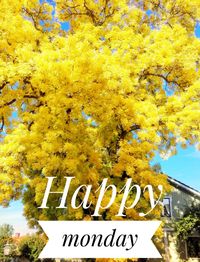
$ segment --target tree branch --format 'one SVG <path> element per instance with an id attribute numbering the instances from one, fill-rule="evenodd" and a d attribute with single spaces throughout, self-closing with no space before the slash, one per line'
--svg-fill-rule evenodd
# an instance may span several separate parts
<path id="1" fill-rule="evenodd" d="M 9 83 L 8 81 L 4 81 L 0 87 L 0 91 L 1 90 Z"/>
<path id="2" fill-rule="evenodd" d="M 179 83 L 177 81 L 173 80 L 169 80 L 168 77 L 170 73 L 170 72 L 166 75 L 168 76 L 165 76 L 161 74 L 159 74 L 147 72 L 144 71 L 143 73 L 145 73 L 139 77 L 139 80 L 141 80 L 141 79 L 149 76 L 153 76 L 161 78 L 166 81 L 166 82 L 170 84 L 170 83 L 177 84 L 175 85 L 179 86 Z"/>
<path id="3" fill-rule="evenodd" d="M 14 103 L 15 101 L 16 103 L 16 99 L 12 99 L 11 101 L 4 103 L 6 104 L 0 105 L 0 108 L 2 108 L 6 106 L 8 106 Z"/>
<path id="4" fill-rule="evenodd" d="M 21 9 L 30 17 L 33 22 L 35 29 L 41 32 L 43 31 L 39 28 L 38 22 L 36 20 L 35 15 L 34 17 L 35 14 L 27 9 L 25 8 Z M 40 9 L 37 15 L 37 19 L 38 18 L 40 13 L 41 13 Z"/>
<path id="5" fill-rule="evenodd" d="M 1 123 L 2 123 L 0 128 L 0 132 L 2 132 L 4 127 L 4 116 L 2 116 L 1 119 Z"/>
<path id="6" fill-rule="evenodd" d="M 24 95 L 24 98 L 29 98 L 38 99 L 38 97 L 34 95 L 30 95 L 26 94 L 28 95 Z"/>

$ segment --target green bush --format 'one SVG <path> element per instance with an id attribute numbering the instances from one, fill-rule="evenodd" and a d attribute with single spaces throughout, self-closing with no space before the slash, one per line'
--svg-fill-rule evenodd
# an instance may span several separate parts
<path id="1" fill-rule="evenodd" d="M 40 254 L 40 253 L 45 245 L 45 242 L 41 236 L 37 235 L 29 235 L 31 236 L 26 236 L 23 238 L 22 239 L 19 244 L 18 247 L 20 254 L 28 259 L 33 262 L 41 261 L 38 258 Z"/>
<path id="2" fill-rule="evenodd" d="M 184 215 L 180 220 L 175 223 L 176 233 L 177 231 L 177 236 L 183 238 L 185 241 L 194 230 L 199 232 L 200 234 L 200 205 L 196 205 L 198 206 L 193 206 L 187 209 Z"/>

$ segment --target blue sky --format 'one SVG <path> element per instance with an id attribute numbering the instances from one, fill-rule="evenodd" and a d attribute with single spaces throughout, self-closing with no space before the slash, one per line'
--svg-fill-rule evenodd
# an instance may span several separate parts
<path id="1" fill-rule="evenodd" d="M 6 208 L 4 208 L 0 207 L 0 225 L 3 224 L 9 224 L 13 226 L 15 231 L 15 233 L 19 233 L 22 235 L 27 234 L 25 233 L 30 233 L 34 232 L 28 227 L 26 220 L 23 216 L 23 207 L 21 202 L 19 201 L 11 202 L 10 207 Z"/>
<path id="2" fill-rule="evenodd" d="M 163 172 L 180 181 L 200 191 L 200 151 L 198 151 L 192 146 L 184 150 L 178 147 L 178 151 L 177 155 L 171 157 L 167 160 L 163 160 L 157 155 L 154 162 L 160 162 L 161 166 Z M 0 207 L 0 224 L 6 223 L 10 224 L 14 226 L 15 232 L 20 232 L 18 233 L 24 234 L 28 232 L 32 232 L 28 227 L 25 219 L 23 216 L 23 207 L 21 201 L 11 202 L 10 207 L 6 208 Z M 200 25 L 197 25 L 195 32 L 196 36 L 200 38 Z M 63 29 L 67 30 L 70 25 L 65 23 L 62 25 Z"/>
<path id="3" fill-rule="evenodd" d="M 191 187 L 200 191 L 200 151 L 197 151 L 195 147 L 191 146 L 190 148 L 184 149 L 178 147 L 178 151 L 176 155 L 169 158 L 170 159 L 164 160 L 158 156 L 156 156 L 154 162 L 156 163 L 160 163 L 163 173 L 164 173 L 188 185 Z"/>

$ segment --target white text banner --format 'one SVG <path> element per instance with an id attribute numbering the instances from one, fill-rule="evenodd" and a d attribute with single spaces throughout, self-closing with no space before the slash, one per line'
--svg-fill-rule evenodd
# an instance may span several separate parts
<path id="1" fill-rule="evenodd" d="M 40 255 L 40 258 L 162 258 L 151 239 L 161 223 L 160 221 L 39 221 L 39 223 L 48 237 L 49 238 L 48 242 Z"/>

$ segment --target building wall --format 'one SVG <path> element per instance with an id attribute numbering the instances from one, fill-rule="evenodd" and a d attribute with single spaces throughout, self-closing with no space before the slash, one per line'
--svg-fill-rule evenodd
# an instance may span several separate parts
<path id="1" fill-rule="evenodd" d="M 200 205 L 200 199 L 193 196 L 188 193 L 181 190 L 177 188 L 174 188 L 173 192 L 171 193 L 172 201 L 172 214 L 173 218 L 178 219 L 179 219 L 183 216 L 185 209 L 193 204 Z"/>

